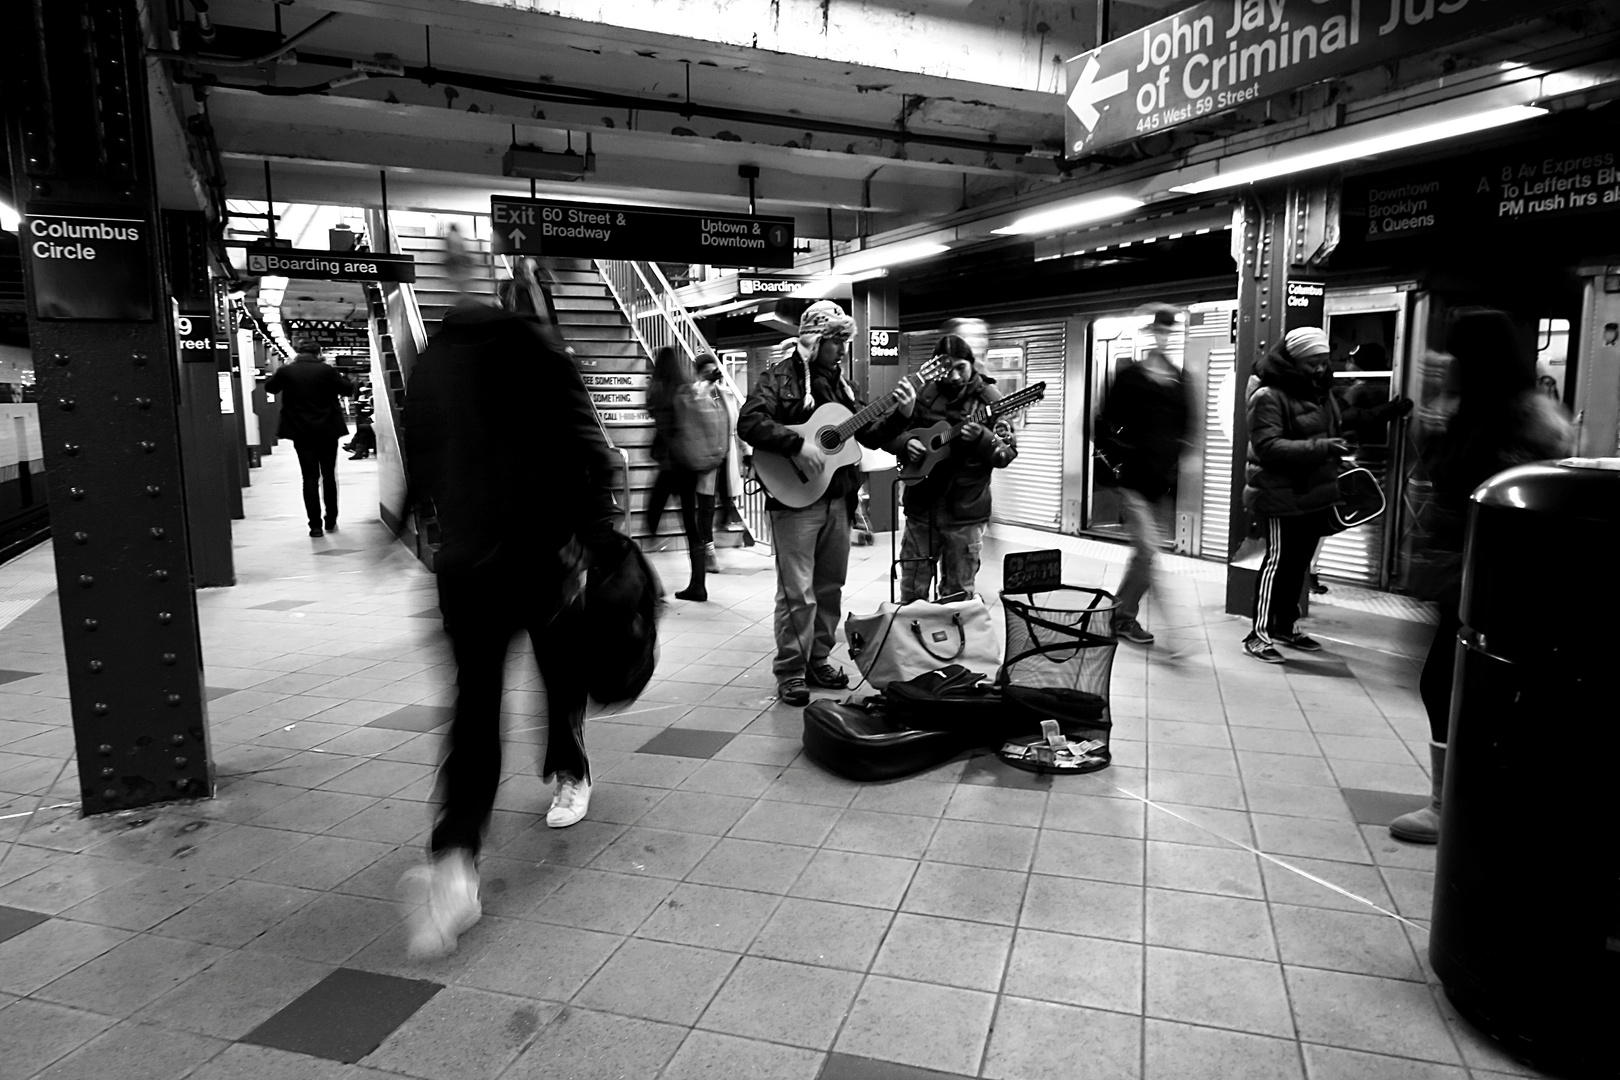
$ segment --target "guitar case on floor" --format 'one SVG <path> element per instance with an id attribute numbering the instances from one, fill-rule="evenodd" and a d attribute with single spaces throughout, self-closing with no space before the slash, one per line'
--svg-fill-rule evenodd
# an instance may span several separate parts
<path id="1" fill-rule="evenodd" d="M 961 734 L 950 731 L 921 730 L 905 726 L 885 707 L 883 697 L 871 697 L 860 703 L 816 700 L 805 708 L 803 743 L 807 755 L 821 766 L 841 776 L 858 781 L 881 781 L 912 775 L 948 761 L 970 745 Z"/>

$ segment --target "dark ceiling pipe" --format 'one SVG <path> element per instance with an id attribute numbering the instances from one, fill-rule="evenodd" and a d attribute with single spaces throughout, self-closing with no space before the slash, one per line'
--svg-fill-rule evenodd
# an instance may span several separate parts
<path id="1" fill-rule="evenodd" d="M 245 68 L 258 66 L 276 60 L 294 48 L 296 44 L 339 15 L 339 12 L 329 12 L 287 39 L 274 49 L 260 56 L 248 58 L 186 53 L 163 50 L 148 50 L 147 55 L 161 59 L 182 61 L 204 66 Z M 213 31 L 208 19 L 206 2 L 199 5 L 193 0 L 193 6 L 199 8 L 199 33 L 206 23 L 210 36 Z"/>
<path id="2" fill-rule="evenodd" d="M 507 78 L 421 66 L 403 65 L 404 76 L 430 86 L 440 83 L 528 100 L 665 113 L 794 130 L 826 133 L 987 153 L 1023 156 L 1033 152 L 1034 146 L 833 121 L 700 104 L 687 101 L 660 99 L 547 83 L 531 83 Z M 209 79 L 208 83 L 231 89 L 245 89 L 278 96 L 325 93 L 337 80 L 302 88 L 228 85 Z M 350 58 L 300 52 L 300 64 L 327 66 L 353 70 L 354 60 Z M 189 59 L 153 52 L 171 59 Z M 390 77 L 374 74 L 374 78 Z"/>

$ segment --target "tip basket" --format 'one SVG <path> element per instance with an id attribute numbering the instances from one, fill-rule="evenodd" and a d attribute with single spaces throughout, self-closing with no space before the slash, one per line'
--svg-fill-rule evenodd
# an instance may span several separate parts
<path id="1" fill-rule="evenodd" d="M 1049 589 L 1025 593 L 1002 592 L 1006 638 L 1005 659 L 998 678 L 1002 685 L 1075 689 L 1098 695 L 1105 703 L 1109 701 L 1112 663 L 1118 643 L 1114 635 L 1115 597 L 1107 591 L 1080 586 L 1060 585 Z"/>

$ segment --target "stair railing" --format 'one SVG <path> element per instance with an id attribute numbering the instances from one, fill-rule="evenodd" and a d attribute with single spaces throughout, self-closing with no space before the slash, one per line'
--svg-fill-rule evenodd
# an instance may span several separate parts
<path id="1" fill-rule="evenodd" d="M 712 351 L 690 314 L 673 295 L 674 289 L 655 262 L 637 260 L 595 260 L 595 264 L 620 307 L 628 318 L 636 336 L 651 358 L 661 346 L 674 346 L 691 363 L 700 355 Z"/>

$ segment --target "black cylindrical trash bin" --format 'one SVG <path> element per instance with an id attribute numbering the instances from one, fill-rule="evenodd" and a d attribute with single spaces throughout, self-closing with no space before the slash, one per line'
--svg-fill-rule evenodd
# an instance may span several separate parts
<path id="1" fill-rule="evenodd" d="M 1610 1079 L 1620 1075 L 1620 1043 L 1613 1032 L 1620 1010 L 1620 632 L 1620 459 L 1521 466 L 1494 476 L 1472 496 L 1439 847 L 1429 959 L 1458 1011 L 1516 1056 L 1562 1073 Z"/>

